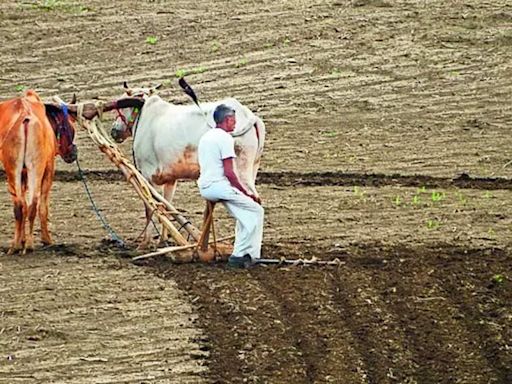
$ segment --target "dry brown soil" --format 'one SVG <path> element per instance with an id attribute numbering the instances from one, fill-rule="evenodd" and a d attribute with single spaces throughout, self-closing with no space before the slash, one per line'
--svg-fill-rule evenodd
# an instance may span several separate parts
<path id="1" fill-rule="evenodd" d="M 258 183 L 266 211 L 264 257 L 339 259 L 339 267 L 259 267 L 246 271 L 229 270 L 223 265 L 173 265 L 163 258 L 134 265 L 129 261 L 143 226 L 142 205 L 128 185 L 81 131 L 78 139 L 80 158 L 96 203 L 117 233 L 131 246 L 124 252 L 110 246 L 86 196 L 75 166 L 58 161 L 58 171 L 52 194 L 52 228 L 57 245 L 24 257 L 0 255 L 0 383 L 380 383 L 512 383 L 512 209 L 511 140 L 512 112 L 512 4 L 505 0 L 434 0 L 144 1 L 4 1 L 0 2 L 0 94 L 3 100 L 17 95 L 22 87 L 34 88 L 47 98 L 57 94 L 66 99 L 76 92 L 80 100 L 108 99 L 121 95 L 123 79 L 134 85 L 164 84 L 161 96 L 175 103 L 189 103 L 175 82 L 176 70 L 194 71 L 187 78 L 203 101 L 234 95 L 264 117 L 269 137 Z M 174 204 L 199 225 L 203 206 L 193 182 L 180 184 Z M 0 243 L 5 254 L 12 234 L 12 216 L 9 195 L 0 191 Z M 223 235 L 231 233 L 232 222 L 220 208 L 217 229 Z M 122 147 L 130 154 L 130 141 Z M 145 41 L 156 36 L 156 45 Z"/>

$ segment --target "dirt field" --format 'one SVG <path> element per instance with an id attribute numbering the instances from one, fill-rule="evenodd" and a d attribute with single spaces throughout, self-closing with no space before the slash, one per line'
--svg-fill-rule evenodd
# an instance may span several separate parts
<path id="1" fill-rule="evenodd" d="M 268 133 L 265 155 L 258 183 L 266 212 L 263 257 L 340 259 L 340 267 L 258 267 L 248 271 L 231 271 L 223 265 L 173 265 L 163 258 L 133 266 L 129 258 L 136 250 L 118 251 L 103 240 L 108 236 L 92 211 L 75 167 L 58 160 L 58 174 L 52 193 L 52 230 L 57 244 L 24 257 L 0 255 L 0 383 L 472 383 L 512 383 L 512 164 L 512 136 L 512 4 L 508 1 L 452 0 L 208 1 L 1 1 L 0 5 L 0 98 L 15 97 L 23 87 L 35 88 L 46 99 L 57 94 L 67 100 L 75 91 L 80 101 L 120 96 L 124 79 L 133 86 L 163 83 L 162 97 L 177 103 L 190 102 L 177 86 L 176 71 L 191 71 L 187 79 L 204 102 L 231 95 L 246 103 L 266 121 Z M 77 143 L 93 197 L 111 225 L 133 248 L 144 225 L 142 205 L 120 175 L 81 131 Z M 181 183 L 174 203 L 198 226 L 203 208 L 194 184 Z M 0 191 L 0 252 L 5 253 L 12 235 L 12 208 L 5 186 Z M 231 234 L 232 222 L 220 208 L 217 228 L 221 234 Z M 130 141 L 122 147 L 130 153 Z"/>

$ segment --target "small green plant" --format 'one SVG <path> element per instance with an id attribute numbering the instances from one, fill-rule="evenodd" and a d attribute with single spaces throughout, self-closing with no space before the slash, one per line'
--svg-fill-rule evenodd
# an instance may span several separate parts
<path id="1" fill-rule="evenodd" d="M 26 86 L 22 85 L 16 85 L 15 88 L 16 91 L 19 92 L 24 91 L 26 88 Z"/>
<path id="2" fill-rule="evenodd" d="M 157 43 L 158 39 L 156 36 L 148 36 L 145 41 L 147 44 L 154 45 Z"/>
<path id="3" fill-rule="evenodd" d="M 505 276 L 501 274 L 495 274 L 491 279 L 491 281 L 495 284 L 503 284 L 505 280 Z"/>
<path id="4" fill-rule="evenodd" d="M 262 46 L 266 49 L 271 48 L 274 46 L 274 43 L 268 42 L 269 43 L 266 43 Z"/>
<path id="5" fill-rule="evenodd" d="M 467 200 L 466 196 L 460 192 L 456 192 L 456 196 L 459 202 L 463 204 L 466 204 Z"/>
<path id="6" fill-rule="evenodd" d="M 207 68 L 203 67 L 195 67 L 197 68 L 187 69 L 178 69 L 175 74 L 176 78 L 180 78 L 193 74 L 198 74 L 207 71 Z"/>
<path id="7" fill-rule="evenodd" d="M 495 234 L 495 232 L 493 228 L 489 228 L 487 232 L 489 234 L 487 235 L 494 236 Z"/>
<path id="8" fill-rule="evenodd" d="M 336 76 L 340 76 L 341 74 L 341 73 L 340 69 L 336 68 L 335 68 L 331 71 L 331 75 Z"/>
<path id="9" fill-rule="evenodd" d="M 283 42 L 283 45 L 288 46 L 290 43 L 291 42 L 289 38 L 285 38 Z"/>
<path id="10" fill-rule="evenodd" d="M 210 51 L 213 53 L 219 51 L 219 50 L 221 46 L 219 42 L 215 41 L 211 44 Z"/>
<path id="11" fill-rule="evenodd" d="M 365 192 L 358 186 L 355 186 L 353 191 L 355 196 L 360 198 L 363 197 Z"/>
<path id="12" fill-rule="evenodd" d="M 438 221 L 434 219 L 429 219 L 428 221 L 427 219 L 427 224 L 426 224 L 428 229 L 431 230 L 437 229 L 440 225 L 439 221 Z"/>
<path id="13" fill-rule="evenodd" d="M 239 68 L 247 65 L 248 63 L 248 62 L 247 58 L 243 58 L 239 60 L 235 65 L 235 67 Z"/>
<path id="14" fill-rule="evenodd" d="M 59 6 L 61 6 L 62 5 L 60 0 L 45 0 L 43 1 L 39 1 L 33 5 L 36 8 L 42 9 L 48 11 L 53 10 Z"/>
<path id="15" fill-rule="evenodd" d="M 59 10 L 67 12 L 79 13 L 83 13 L 91 11 L 91 8 L 87 7 L 88 6 L 81 5 L 69 0 L 41 0 L 31 4 L 31 7 L 37 9 L 45 11 L 54 11 Z"/>
<path id="16" fill-rule="evenodd" d="M 425 186 L 423 186 L 419 188 L 418 187 L 417 192 L 418 194 L 422 193 L 426 193 L 427 191 Z"/>
<path id="17" fill-rule="evenodd" d="M 483 196 L 484 198 L 489 199 L 490 199 L 494 197 L 490 191 L 485 191 L 484 195 Z"/>
<path id="18" fill-rule="evenodd" d="M 420 196 L 418 195 L 414 195 L 412 199 L 412 203 L 415 205 L 416 205 L 420 204 L 421 200 Z"/>
<path id="19" fill-rule="evenodd" d="M 325 131 L 321 133 L 323 134 L 323 135 L 327 137 L 336 137 L 338 133 L 335 131 Z"/>
<path id="20" fill-rule="evenodd" d="M 444 192 L 439 192 L 433 191 L 431 195 L 431 198 L 432 202 L 438 202 L 442 200 L 445 196 Z"/>
<path id="21" fill-rule="evenodd" d="M 397 195 L 393 200 L 393 202 L 396 206 L 400 206 L 402 202 L 402 201 L 401 197 Z"/>

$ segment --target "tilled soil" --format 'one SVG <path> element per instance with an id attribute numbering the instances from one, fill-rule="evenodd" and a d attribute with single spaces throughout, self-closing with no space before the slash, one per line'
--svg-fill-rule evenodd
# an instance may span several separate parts
<path id="1" fill-rule="evenodd" d="M 107 241 L 108 234 L 96 218 L 75 167 L 57 160 L 58 171 L 52 193 L 52 230 L 57 245 L 23 257 L 0 255 L 0 382 L 119 383 L 213 382 L 224 383 L 512 383 L 512 222 L 510 165 L 512 6 L 508 1 L 386 1 L 380 0 L 276 1 L 69 1 L 1 2 L 0 91 L 3 99 L 17 95 L 24 86 L 36 89 L 45 99 L 57 94 L 67 100 L 75 91 L 80 100 L 109 99 L 121 95 L 123 80 L 134 86 L 165 83 L 161 95 L 173 103 L 189 103 L 175 82 L 176 70 L 193 72 L 186 78 L 203 101 L 234 95 L 264 118 L 268 132 L 265 154 L 258 182 L 265 208 L 264 257 L 338 259 L 339 266 L 260 266 L 248 271 L 230 270 L 224 265 L 173 265 L 163 257 L 134 265 L 129 262 L 144 224 L 142 206 L 136 195 L 82 131 L 77 135 L 81 161 L 93 199 L 112 228 L 128 243 L 128 249 L 118 250 Z M 180 183 L 174 204 L 198 226 L 203 204 L 193 183 Z M 5 253 L 12 234 L 12 209 L 7 192 L 0 194 L 0 242 Z M 220 207 L 216 222 L 220 236 L 232 233 L 232 222 Z M 130 154 L 130 140 L 122 148 Z"/>

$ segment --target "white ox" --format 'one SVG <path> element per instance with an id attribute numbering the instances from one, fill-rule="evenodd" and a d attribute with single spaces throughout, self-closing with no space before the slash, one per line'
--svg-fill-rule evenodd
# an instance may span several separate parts
<path id="1" fill-rule="evenodd" d="M 163 195 L 171 203 L 179 179 L 197 180 L 200 171 L 197 156 L 197 148 L 200 138 L 206 131 L 215 127 L 213 112 L 218 104 L 225 104 L 236 110 L 236 128 L 232 134 L 235 140 L 236 172 L 242 184 L 254 195 L 259 196 L 255 186 L 255 182 L 261 159 L 265 138 L 265 125 L 261 119 L 234 98 L 228 98 L 214 102 L 200 103 L 201 110 L 197 105 L 174 105 L 164 100 L 154 93 L 155 88 L 127 89 L 123 97 L 141 97 L 145 100 L 142 108 L 126 108 L 118 110 L 118 116 L 113 125 L 111 135 L 118 142 L 123 142 L 128 136 L 133 135 L 133 153 L 136 166 L 146 179 L 155 186 L 163 186 Z M 142 246 L 146 245 L 150 242 L 149 224 L 145 229 Z M 151 213 L 146 206 L 147 225 L 151 219 Z M 167 234 L 163 232 L 161 240 L 166 240 Z"/>

